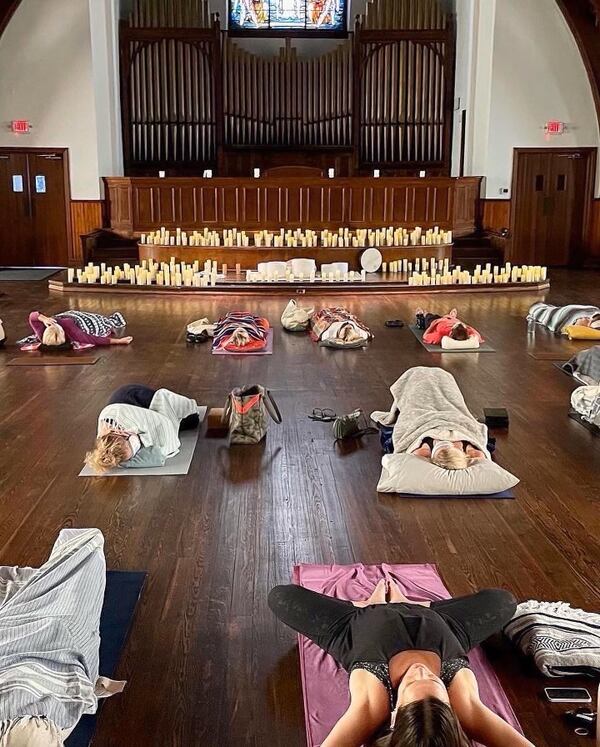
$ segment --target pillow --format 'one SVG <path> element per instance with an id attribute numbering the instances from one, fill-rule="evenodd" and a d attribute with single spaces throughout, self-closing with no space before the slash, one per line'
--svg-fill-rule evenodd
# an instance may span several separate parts
<path id="1" fill-rule="evenodd" d="M 471 466 L 463 470 L 446 470 L 424 459 L 411 454 L 385 454 L 382 459 L 382 472 L 377 488 L 377 492 L 402 493 L 420 495 L 489 495 L 505 491 L 515 486 L 520 480 L 489 459 L 478 460 Z"/>
<path id="2" fill-rule="evenodd" d="M 143 447 L 129 460 L 120 464 L 120 467 L 125 468 L 143 468 L 160 467 L 165 465 L 166 459 L 158 447 L 153 446 L 151 447 Z"/>
<path id="3" fill-rule="evenodd" d="M 475 349 L 480 347 L 479 338 L 473 335 L 465 340 L 456 340 L 448 336 L 442 337 L 441 344 L 442 349 Z"/>
<path id="4" fill-rule="evenodd" d="M 589 339 L 594 340 L 600 340 L 600 329 L 596 329 L 589 327 L 574 325 L 567 325 L 562 330 L 562 334 L 567 335 L 571 339 L 581 339 L 585 340 Z"/>

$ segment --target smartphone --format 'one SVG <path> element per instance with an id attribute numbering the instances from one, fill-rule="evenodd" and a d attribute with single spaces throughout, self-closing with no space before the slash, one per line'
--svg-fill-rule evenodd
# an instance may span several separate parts
<path id="1" fill-rule="evenodd" d="M 544 689 L 547 698 L 550 702 L 567 703 L 591 703 L 591 696 L 587 689 L 583 688 L 571 688 L 549 687 Z"/>

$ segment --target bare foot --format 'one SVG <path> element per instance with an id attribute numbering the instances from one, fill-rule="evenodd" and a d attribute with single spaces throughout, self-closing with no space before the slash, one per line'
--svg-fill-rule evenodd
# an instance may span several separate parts
<path id="1" fill-rule="evenodd" d="M 128 345 L 133 341 L 133 337 L 131 336 L 125 336 L 127 337 L 120 338 L 116 338 L 115 341 L 118 344 L 124 345 Z"/>
<path id="2" fill-rule="evenodd" d="M 361 601 L 353 602 L 354 606 L 363 608 L 367 606 L 381 604 L 386 604 L 386 596 L 387 584 L 386 580 L 381 580 L 376 586 L 372 594 L 367 600 Z"/>
<path id="3" fill-rule="evenodd" d="M 420 602 L 409 599 L 405 596 L 396 582 L 392 580 L 393 581 L 389 581 L 389 599 L 390 603 L 409 603 L 418 605 L 426 607 L 430 606 L 431 602 Z"/>

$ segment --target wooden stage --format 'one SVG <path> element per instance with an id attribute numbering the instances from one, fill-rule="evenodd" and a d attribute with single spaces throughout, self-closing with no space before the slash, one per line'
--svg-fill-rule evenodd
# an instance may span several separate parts
<path id="1" fill-rule="evenodd" d="M 549 288 L 549 282 L 529 283 L 424 286 L 408 286 L 407 273 L 380 273 L 368 274 L 366 281 L 331 282 L 300 280 L 292 282 L 281 281 L 263 282 L 246 282 L 245 273 L 238 275 L 233 272 L 228 273 L 227 279 L 218 280 L 216 286 L 200 287 L 144 285 L 133 285 L 123 280 L 116 285 L 108 285 L 68 282 L 66 270 L 53 276 L 47 281 L 50 291 L 61 292 L 120 294 L 134 293 L 148 295 L 200 296 L 223 295 L 266 296 L 264 295 L 285 296 L 299 294 L 311 296 L 316 295 L 344 295 L 369 294 L 373 295 L 461 293 L 505 293 L 518 292 L 532 293 L 544 291 Z"/>
<path id="2" fill-rule="evenodd" d="M 248 310 L 267 316 L 274 328 L 274 355 L 247 358 L 212 356 L 208 345 L 185 344 L 185 324 L 203 317 L 214 319 L 241 303 L 235 296 L 108 292 L 65 288 L 63 293 L 49 293 L 47 282 L 2 282 L 0 312 L 9 340 L 0 354 L 0 407 L 4 450 L 1 470 L 0 563 L 38 566 L 46 557 L 61 527 L 98 527 L 104 533 L 108 569 L 146 570 L 149 575 L 115 677 L 129 680 L 124 692 L 102 703 L 93 747 L 306 747 L 296 634 L 276 621 L 266 603 L 273 585 L 290 582 L 294 563 L 435 563 L 452 595 L 462 595 L 487 586 L 508 588 L 520 599 L 564 600 L 588 610 L 597 610 L 600 593 L 600 440 L 567 416 L 570 396 L 577 383 L 536 353 L 565 360 L 590 342 L 570 342 L 524 322 L 529 305 L 543 299 L 555 304 L 589 303 L 597 299 L 598 272 L 555 270 L 550 291 L 439 294 L 348 295 L 344 304 L 367 323 L 376 337 L 366 350 L 337 351 L 318 347 L 306 336 L 285 334 L 278 322 L 288 298 L 267 295 L 242 301 Z M 331 407 L 340 415 L 360 407 L 367 413 L 391 406 L 390 386 L 408 367 L 441 365 L 455 376 L 472 411 L 479 417 L 484 407 L 507 407 L 511 429 L 496 432 L 498 462 L 521 478 L 513 500 L 406 498 L 375 492 L 381 469 L 381 448 L 376 435 L 343 447 L 335 447 L 330 425 L 307 419 L 314 407 Z M 234 386 L 259 383 L 269 387 L 283 414 L 282 426 L 271 425 L 262 444 L 229 448 L 224 440 L 200 436 L 189 474 L 179 477 L 78 478 L 85 451 L 92 446 L 98 414 L 116 388 L 132 381 L 180 391 L 218 408 Z M 34 308 L 50 315 L 69 308 L 125 315 L 133 345 L 97 348 L 95 366 L 9 367 L 5 363 L 19 353 L 13 342 L 28 333 L 27 316 Z M 583 747 L 594 740 L 575 737 L 561 715 L 572 706 L 546 702 L 543 687 L 583 685 L 595 692 L 595 680 L 544 678 L 500 636 L 486 644 L 486 651 L 528 738 L 538 747 Z M 453 306 L 495 346 L 495 354 L 429 354 L 408 329 L 386 329 L 385 320 L 411 320 L 418 305 L 441 313 Z M 310 302 L 323 305 L 332 300 L 327 287 Z"/>

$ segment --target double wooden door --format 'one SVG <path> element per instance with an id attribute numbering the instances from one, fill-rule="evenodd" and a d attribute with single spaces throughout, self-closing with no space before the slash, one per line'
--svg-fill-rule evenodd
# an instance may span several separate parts
<path id="1" fill-rule="evenodd" d="M 33 149 L 0 148 L 0 266 L 67 266 L 69 259 L 69 195 L 67 149 Z"/>
<path id="2" fill-rule="evenodd" d="M 566 149 L 547 148 L 543 149 L 515 149 L 512 198 L 511 241 L 510 262 L 539 265 L 564 266 L 581 264 L 584 256 L 592 202 L 596 160 L 594 148 Z"/>

